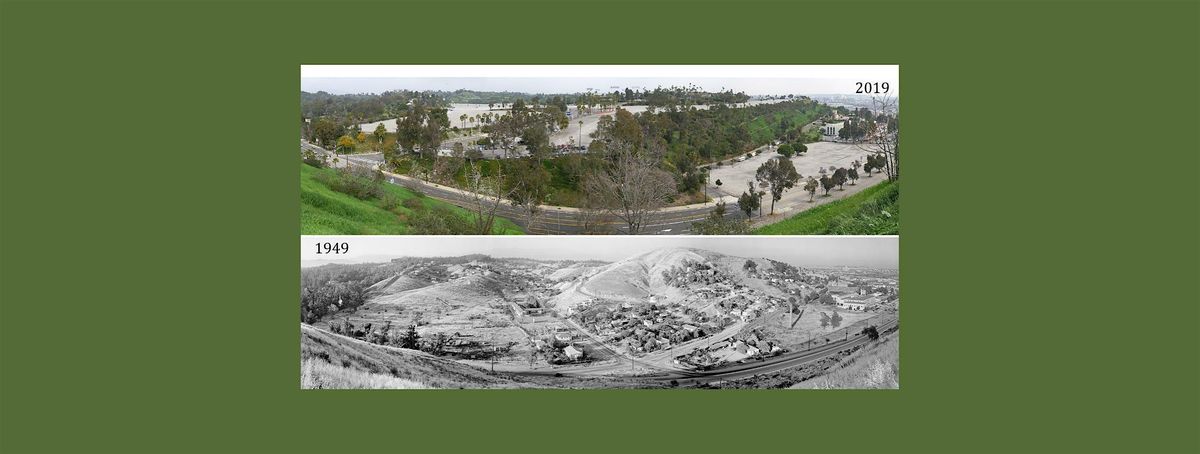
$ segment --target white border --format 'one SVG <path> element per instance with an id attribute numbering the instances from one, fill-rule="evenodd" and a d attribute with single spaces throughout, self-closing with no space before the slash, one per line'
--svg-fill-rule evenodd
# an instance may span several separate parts
<path id="1" fill-rule="evenodd" d="M 878 78 L 899 79 L 899 65 L 300 65 L 300 78 L 426 78 L 449 77 L 553 77 L 557 78 L 580 77 L 657 77 L 702 78 L 825 78 L 833 79 Z"/>

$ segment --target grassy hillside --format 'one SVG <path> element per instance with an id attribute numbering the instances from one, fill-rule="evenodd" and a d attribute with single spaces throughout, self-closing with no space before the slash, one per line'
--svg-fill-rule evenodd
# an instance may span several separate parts
<path id="1" fill-rule="evenodd" d="M 813 207 L 782 221 L 759 228 L 752 233 L 756 234 L 777 235 L 784 234 L 807 235 L 892 235 L 899 234 L 899 184 L 895 182 L 883 182 L 844 199 Z M 872 178 L 884 178 L 881 174 Z"/>
<path id="2" fill-rule="evenodd" d="M 423 389 L 429 387 L 420 382 L 398 378 L 388 375 L 365 372 L 359 370 L 332 364 L 316 358 L 302 359 L 301 372 L 301 389 Z"/>
<path id="3" fill-rule="evenodd" d="M 877 342 L 855 352 L 841 360 L 839 364 L 824 375 L 797 384 L 792 388 L 803 389 L 899 389 L 899 333 L 897 333 L 883 337 Z"/>
<path id="4" fill-rule="evenodd" d="M 454 215 L 469 220 L 470 213 L 466 210 L 428 197 L 424 197 L 400 186 L 384 184 L 383 191 L 393 198 L 393 207 L 384 208 L 389 204 L 379 199 L 364 200 L 332 189 L 317 177 L 322 173 L 334 173 L 333 169 L 321 169 L 301 163 L 301 233 L 306 235 L 315 234 L 349 234 L 353 235 L 404 234 L 415 234 L 428 233 L 414 227 L 414 222 L 420 219 L 429 219 L 434 215 Z M 498 218 L 492 234 L 522 234 L 521 229 L 510 221 Z"/>
<path id="5" fill-rule="evenodd" d="M 302 324 L 301 333 L 302 386 L 346 389 L 351 388 L 368 388 L 397 386 L 407 388 L 509 388 L 530 386 L 508 379 L 491 375 L 484 371 L 446 359 L 436 357 L 419 351 L 377 345 L 330 333 Z"/>

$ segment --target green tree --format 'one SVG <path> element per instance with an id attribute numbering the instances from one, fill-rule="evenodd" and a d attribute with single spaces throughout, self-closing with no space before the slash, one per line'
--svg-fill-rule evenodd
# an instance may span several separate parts
<path id="1" fill-rule="evenodd" d="M 313 133 L 320 146 L 325 147 L 336 146 L 335 142 L 339 136 L 343 135 L 343 128 L 326 118 L 319 118 L 313 126 Z"/>
<path id="2" fill-rule="evenodd" d="M 727 210 L 726 204 L 723 200 L 717 203 L 706 219 L 692 223 L 692 232 L 697 234 L 706 235 L 731 235 L 744 234 L 749 232 L 749 225 L 748 221 L 730 219 L 726 216 Z"/>
<path id="3" fill-rule="evenodd" d="M 833 179 L 828 176 L 822 176 L 819 181 L 822 188 L 825 192 L 825 195 L 828 196 L 831 189 L 837 186 Z"/>
<path id="4" fill-rule="evenodd" d="M 739 209 L 746 214 L 747 219 L 749 219 L 754 211 L 761 208 L 761 199 L 754 187 L 753 182 L 748 182 L 748 190 L 742 193 L 738 200 Z"/>
<path id="5" fill-rule="evenodd" d="M 794 151 L 791 145 L 786 143 L 779 146 L 777 150 L 778 154 L 779 154 L 787 158 L 793 157 Z"/>
<path id="6" fill-rule="evenodd" d="M 769 160 L 759 167 L 756 173 L 756 180 L 767 187 L 771 195 L 771 207 L 770 214 L 774 214 L 774 206 L 776 201 L 780 200 L 784 192 L 788 189 L 792 188 L 801 177 L 790 160 L 782 157 L 777 157 Z"/>
<path id="7" fill-rule="evenodd" d="M 387 132 L 386 128 L 382 122 L 378 124 L 373 133 L 374 138 L 376 139 L 378 144 L 382 144 L 386 137 Z"/>
<path id="8" fill-rule="evenodd" d="M 812 202 L 816 192 L 819 187 L 819 183 L 817 180 L 810 176 L 807 180 L 803 188 L 807 192 L 810 194 L 810 202 Z"/>
<path id="9" fill-rule="evenodd" d="M 838 186 L 840 190 L 844 190 L 843 184 L 848 181 L 848 173 L 847 169 L 843 168 L 838 168 L 833 172 L 832 177 L 834 183 Z"/>

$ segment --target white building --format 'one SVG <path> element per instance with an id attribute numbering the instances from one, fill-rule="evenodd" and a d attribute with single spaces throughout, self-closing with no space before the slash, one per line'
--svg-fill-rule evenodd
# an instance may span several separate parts
<path id="1" fill-rule="evenodd" d="M 843 122 L 836 123 L 827 123 L 820 127 L 822 135 L 829 137 L 837 137 L 841 129 L 844 127 L 845 123 Z"/>
<path id="2" fill-rule="evenodd" d="M 568 346 L 564 349 L 564 353 L 570 360 L 575 361 L 579 360 L 582 356 L 583 352 L 577 349 L 573 346 Z"/>
<path id="3" fill-rule="evenodd" d="M 853 295 L 840 298 L 835 298 L 837 302 L 838 307 L 850 310 L 859 311 L 864 311 L 873 308 L 879 304 L 879 297 L 871 296 Z"/>

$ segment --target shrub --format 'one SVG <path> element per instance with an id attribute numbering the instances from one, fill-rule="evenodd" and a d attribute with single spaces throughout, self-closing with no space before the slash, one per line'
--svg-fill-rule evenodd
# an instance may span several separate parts
<path id="1" fill-rule="evenodd" d="M 404 207 L 414 211 L 424 210 L 424 205 L 420 199 L 414 198 L 405 199 L 402 203 Z"/>
<path id="2" fill-rule="evenodd" d="M 460 235 L 472 233 L 472 227 L 468 221 L 442 206 L 431 210 L 427 209 L 415 210 L 413 214 L 409 219 L 412 228 L 411 233 L 421 235 Z"/>
<path id="3" fill-rule="evenodd" d="M 380 200 L 380 205 L 383 209 L 391 211 L 401 205 L 401 200 L 396 196 L 392 193 L 384 192 L 384 193 Z"/>
<path id="4" fill-rule="evenodd" d="M 318 181 L 335 191 L 350 195 L 359 199 L 381 198 L 384 193 L 383 185 L 384 177 L 380 171 L 363 168 L 344 168 L 329 172 L 320 173 L 315 177 Z"/>

